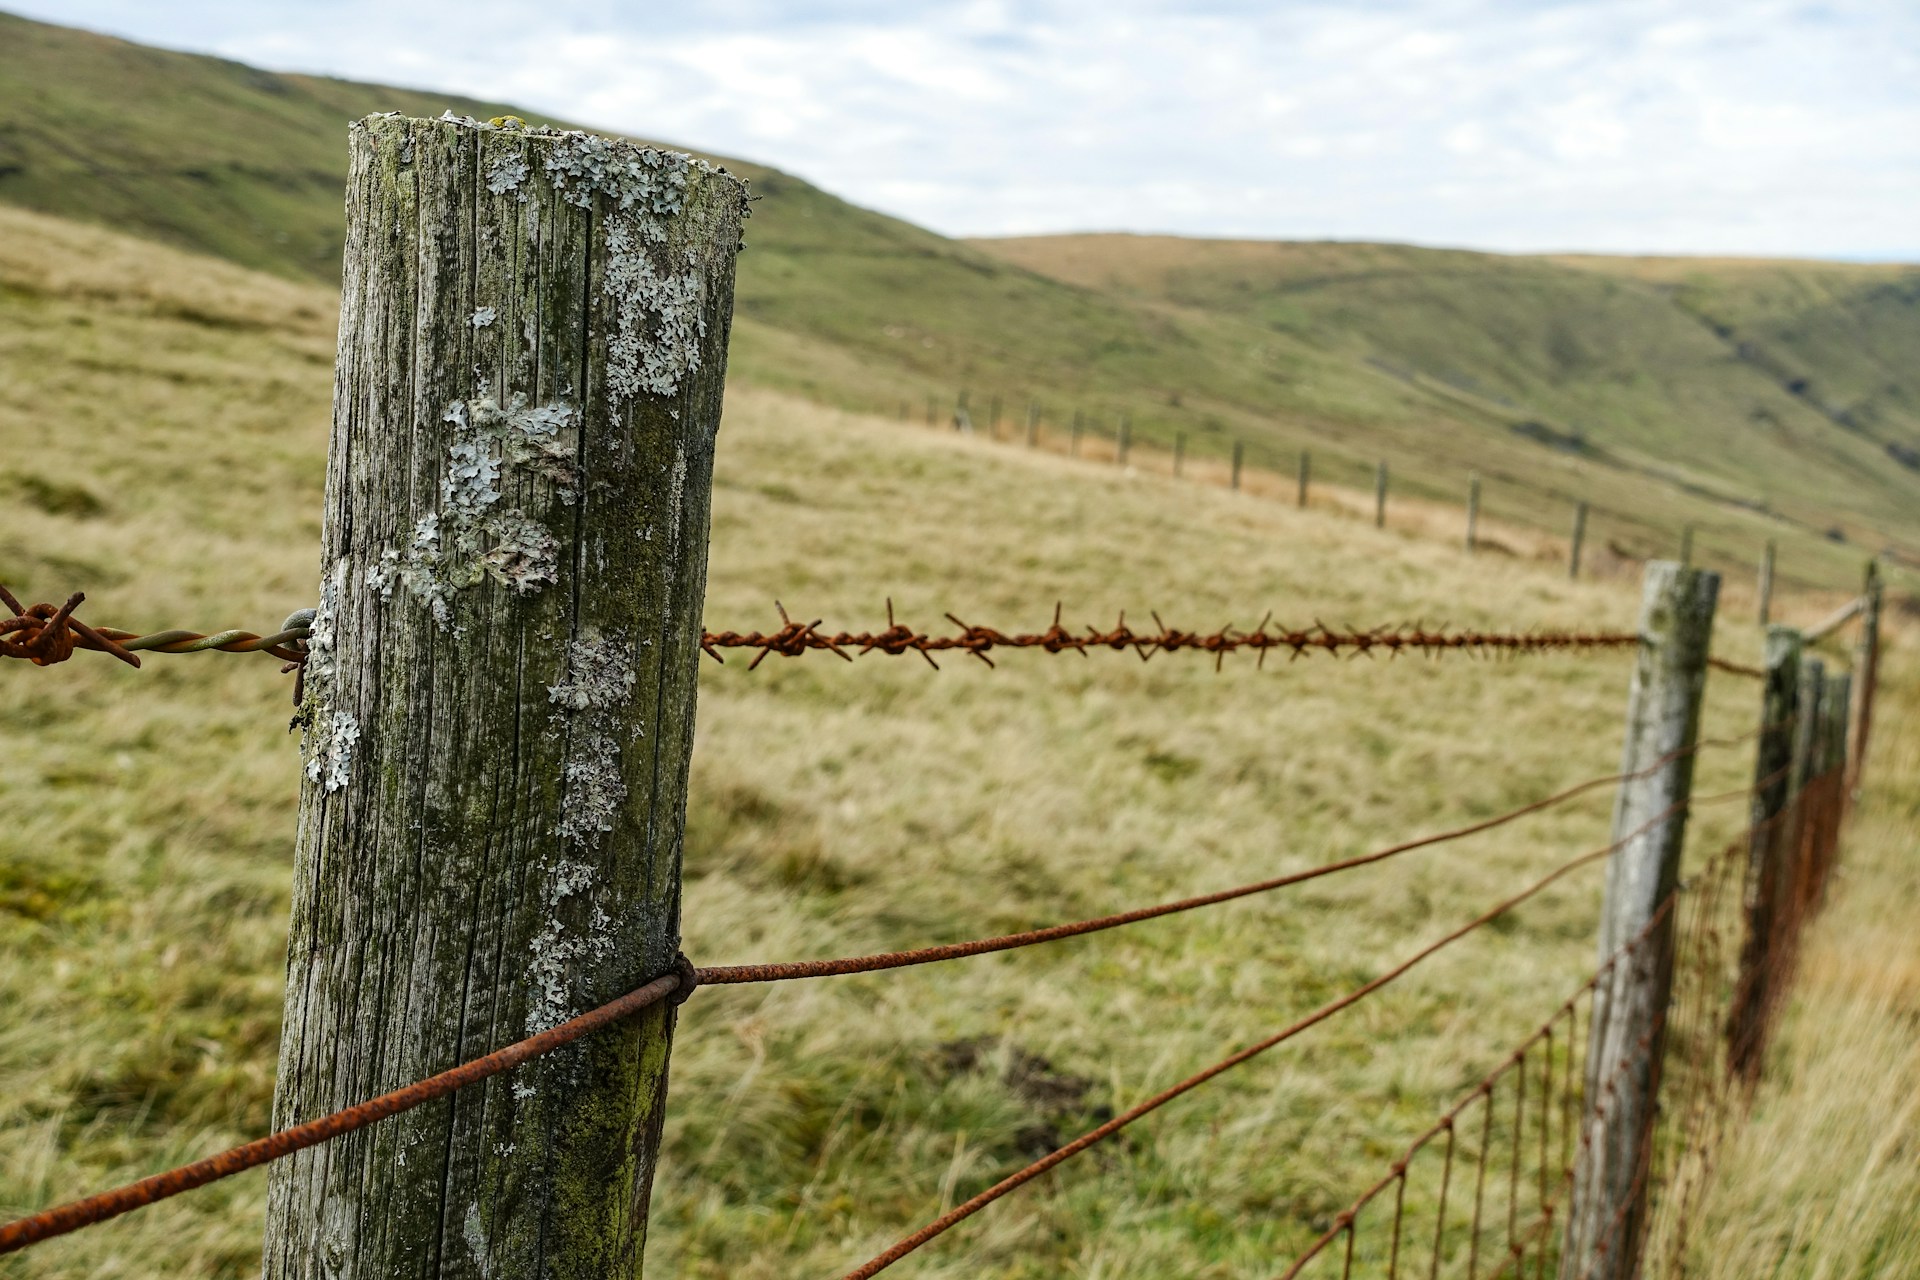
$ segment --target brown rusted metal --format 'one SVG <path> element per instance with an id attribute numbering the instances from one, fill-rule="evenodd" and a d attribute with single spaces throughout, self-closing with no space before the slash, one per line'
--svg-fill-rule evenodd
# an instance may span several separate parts
<path id="1" fill-rule="evenodd" d="M 1008 633 L 946 615 L 957 631 L 936 635 L 899 624 L 888 601 L 888 626 L 880 632 L 823 632 L 820 619 L 799 623 L 776 601 L 783 625 L 774 632 L 707 631 L 702 649 L 720 662 L 723 648 L 757 650 L 750 669 L 770 654 L 795 657 L 823 649 L 845 659 L 876 652 L 893 655 L 917 653 L 934 666 L 934 653 L 959 652 L 992 664 L 989 654 L 996 649 L 1039 649 L 1052 653 L 1085 653 L 1093 649 L 1130 650 L 1144 661 L 1158 654 L 1194 650 L 1214 655 L 1217 663 L 1242 650 L 1254 652 L 1262 663 L 1269 653 L 1284 652 L 1292 660 L 1314 653 L 1363 656 L 1464 652 L 1477 656 L 1504 656 L 1570 650 L 1627 649 L 1639 643 L 1633 633 L 1540 630 L 1523 632 L 1429 629 L 1417 624 L 1338 630 L 1317 621 L 1307 629 L 1275 627 L 1270 614 L 1250 632 L 1228 625 L 1210 633 L 1169 627 L 1154 613 L 1155 630 L 1136 630 L 1121 615 L 1111 629 L 1088 625 L 1082 634 L 1066 629 L 1058 604 L 1050 627 L 1035 633 Z"/>
<path id="2" fill-rule="evenodd" d="M 113 639 L 100 633 L 73 616 L 74 611 L 85 598 L 84 593 L 74 592 L 64 605 L 57 607 L 44 603 L 24 607 L 4 586 L 0 586 L 0 599 L 14 616 L 0 621 L 0 656 L 25 658 L 40 666 L 53 665 L 67 660 L 77 646 L 106 652 L 137 668 L 141 662 Z M 9 635 L 25 637 L 20 639 L 8 639 Z"/>
<path id="3" fill-rule="evenodd" d="M 1205 894 L 1098 917 L 1004 935 L 915 949 L 817 960 L 702 967 L 696 971 L 700 985 L 729 985 L 842 976 L 942 962 L 1076 937 L 1201 908 L 1296 885 L 1484 832 L 1562 803 L 1599 788 L 1644 777 L 1677 758 L 1710 747 L 1735 745 L 1748 739 L 1704 739 L 1670 754 L 1640 772 L 1591 779 L 1511 810 L 1474 823 L 1387 846 L 1374 851 L 1295 872 Z M 1750 792 L 1743 790 L 1691 800 L 1695 806 L 1745 797 Z"/>
<path id="4" fill-rule="evenodd" d="M 747 669 L 756 669 L 768 655 L 799 657 L 814 651 L 830 652 L 846 661 L 868 654 L 917 655 L 938 670 L 935 654 L 953 652 L 973 656 L 992 668 L 994 649 L 1029 649 L 1086 656 L 1090 650 L 1131 651 L 1144 662 L 1161 653 L 1196 651 L 1214 656 L 1217 670 L 1228 656 L 1250 650 L 1261 667 L 1269 653 L 1284 652 L 1291 661 L 1314 653 L 1352 657 L 1463 654 L 1479 657 L 1506 657 L 1555 652 L 1625 650 L 1639 643 L 1632 633 L 1545 630 L 1514 632 L 1430 629 L 1417 624 L 1335 629 L 1317 621 L 1305 629 L 1273 627 L 1271 613 L 1251 632 L 1227 626 L 1208 633 L 1170 627 L 1154 612 L 1154 630 L 1135 630 L 1122 613 L 1111 629 L 1089 625 L 1082 634 L 1065 628 L 1059 604 L 1048 628 L 1034 633 L 1008 633 L 945 615 L 957 630 L 949 634 L 930 634 L 897 622 L 889 599 L 887 628 L 877 632 L 821 631 L 822 619 L 798 623 L 775 601 L 783 625 L 774 632 L 704 631 L 701 648 L 713 660 L 724 663 L 723 649 L 755 650 Z M 24 609 L 0 586 L 0 596 L 18 616 L 0 623 L 0 656 L 28 657 L 42 665 L 65 660 L 76 647 L 108 652 L 137 667 L 136 651 L 179 653 L 209 650 L 268 653 L 295 667 L 304 660 L 308 626 L 291 626 L 270 635 L 234 630 L 207 634 L 173 630 L 142 634 L 109 628 L 91 629 L 70 616 L 72 607 L 85 597 L 76 594 L 62 612 L 46 604 Z M 1712 657 L 1710 666 L 1733 674 L 1760 678 L 1760 669 Z M 8 640 L 8 634 L 27 632 L 26 640 Z"/>
<path id="5" fill-rule="evenodd" d="M 1363 985 L 1334 1000 L 1270 1036 L 1244 1048 L 1151 1097 L 1021 1169 L 909 1235 L 844 1276 L 842 1280 L 866 1280 L 1005 1195 L 1202 1084 L 1300 1034 L 1380 990 L 1455 941 L 1483 927 L 1576 870 L 1605 858 L 1641 832 L 1637 830 L 1618 842 L 1570 860 L 1531 885 L 1425 947 Z M 1342 1230 L 1352 1221 L 1349 1216 L 1336 1225 Z M 1654 821 L 1663 821 L 1671 813 L 1662 813 Z"/>
<path id="6" fill-rule="evenodd" d="M 142 665 L 136 651 L 175 653 L 215 650 L 234 652 L 264 652 L 291 663 L 303 662 L 308 628 L 303 625 L 267 635 L 237 630 L 210 633 L 170 630 L 144 634 L 106 627 L 94 628 L 72 615 L 85 596 L 76 591 L 62 607 L 42 603 L 25 607 L 1 584 L 0 601 L 14 615 L 0 620 L 0 656 L 28 659 L 43 667 L 68 660 L 77 649 L 104 652 L 138 669 Z"/>
<path id="7" fill-rule="evenodd" d="M 544 1032 L 414 1084 L 320 1118 L 219 1153 L 215 1156 L 0 1226 L 0 1255 L 93 1225 L 286 1156 L 434 1100 L 512 1068 L 680 993 L 685 965 L 682 959 L 675 970 L 598 1008 Z"/>

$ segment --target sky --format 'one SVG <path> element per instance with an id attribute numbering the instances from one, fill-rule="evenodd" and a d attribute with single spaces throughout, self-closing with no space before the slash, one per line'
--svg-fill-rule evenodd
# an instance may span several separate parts
<path id="1" fill-rule="evenodd" d="M 1237 237 L 1389 240 L 1513 251 L 1571 250 L 1920 260 L 1920 0 L 1699 0 L 1349 0 L 1343 4 L 1236 0 L 986 0 L 948 4 L 859 0 L 616 3 L 612 0 L 304 0 L 0 0 L 0 6 L 31 16 L 263 65 L 500 99 L 566 119 L 774 165 L 857 202 L 957 236 L 1112 230 Z"/>

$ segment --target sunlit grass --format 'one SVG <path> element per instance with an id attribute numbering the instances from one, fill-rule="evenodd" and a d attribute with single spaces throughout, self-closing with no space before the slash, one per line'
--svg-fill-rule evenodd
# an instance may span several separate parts
<path id="1" fill-rule="evenodd" d="M 1238 883 L 1495 812 L 1615 766 L 1628 665 L 1622 656 L 1253 663 L 1107 653 L 947 660 L 936 674 L 914 657 L 772 659 L 704 669 L 688 843 L 685 948 L 701 964 L 839 954 L 1026 927 Z M 1605 842 L 1605 794 L 1477 839 L 1301 889 L 1052 947 L 895 974 L 703 993 L 683 1012 L 650 1255 L 655 1276 L 832 1276 L 1045 1148 L 1353 986 L 1572 854 Z M 288 684 L 268 658 L 156 655 L 140 673 L 84 654 L 62 669 L 0 666 L 8 745 L 0 776 L 0 1212 L 18 1213 L 166 1167 L 263 1131 L 277 1037 L 296 783 Z M 798 616 L 879 627 L 889 595 L 904 621 L 1040 628 L 1061 599 L 1071 624 L 1160 615 L 1187 628 L 1322 618 L 1331 625 L 1442 619 L 1464 626 L 1631 625 L 1639 592 L 1630 577 L 1569 584 L 1552 558 L 1465 556 L 1442 529 L 1375 529 L 1346 513 L 1079 464 L 736 389 L 721 439 L 708 619 L 715 627 L 772 627 L 776 597 Z M 110 625 L 271 628 L 314 593 L 332 333 L 330 295 L 19 215 L 0 214 L 0 470 L 69 499 L 49 511 L 7 492 L 0 577 L 32 600 L 88 590 L 83 616 Z M 917 1276 L 1260 1276 L 1318 1231 L 1442 1107 L 1536 1025 L 1593 963 L 1598 875 L 1575 877 L 1351 1013 L 1171 1107 L 994 1208 L 898 1270 Z M 241 1276 L 257 1269 L 263 1179 L 254 1173 L 11 1259 L 10 1276 Z M 1708 731 L 1740 733 L 1756 712 L 1750 684 L 1713 680 Z M 1736 751 L 1705 760 L 1702 788 L 1737 787 L 1748 762 Z M 1758 645 L 1743 617 L 1723 624 L 1720 649 L 1750 661 Z M 1913 777 L 1911 751 L 1888 746 L 1881 769 Z M 1724 810 L 1699 822 L 1702 848 L 1737 819 Z"/>

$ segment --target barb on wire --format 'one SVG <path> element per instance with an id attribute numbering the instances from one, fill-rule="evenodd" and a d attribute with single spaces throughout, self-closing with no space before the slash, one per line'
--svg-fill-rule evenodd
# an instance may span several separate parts
<path id="1" fill-rule="evenodd" d="M 0 656 L 26 658 L 43 667 L 67 661 L 77 649 L 105 652 L 138 669 L 141 665 L 138 652 L 182 653 L 215 650 L 230 652 L 264 652 L 291 664 L 304 662 L 312 610 L 304 610 L 289 618 L 280 631 L 266 635 L 236 629 L 207 634 L 181 630 L 167 630 L 144 634 L 108 627 L 92 628 L 74 616 L 74 611 L 85 599 L 84 593 L 75 592 L 62 607 L 42 603 L 25 607 L 1 584 L 0 600 L 14 615 L 0 620 Z"/>

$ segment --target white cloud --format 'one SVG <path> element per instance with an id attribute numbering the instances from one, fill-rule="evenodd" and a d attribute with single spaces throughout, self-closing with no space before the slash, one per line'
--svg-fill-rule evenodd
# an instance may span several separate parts
<path id="1" fill-rule="evenodd" d="M 1920 257 L 1920 7 L 1903 0 L 1557 0 L 1317 0 L 1277 5 L 1246 0 L 981 0 L 945 5 L 734 0 L 702 7 L 624 6 L 609 0 L 548 0 L 530 22 L 524 4 L 473 0 L 455 8 L 409 0 L 342 0 L 326 6 L 234 0 L 10 0 L 30 13 L 278 67 L 436 87 L 774 164 L 854 199 L 955 234 L 1109 228 L 1221 235 L 1375 238 L 1502 248 Z"/>

